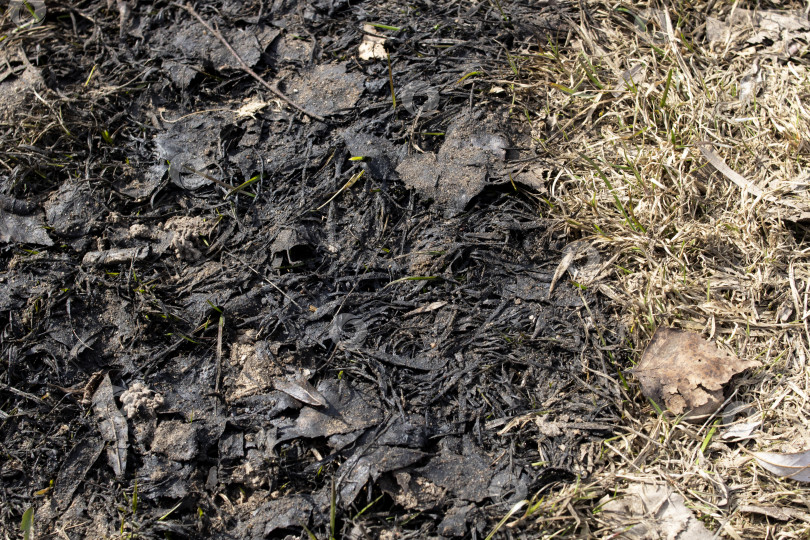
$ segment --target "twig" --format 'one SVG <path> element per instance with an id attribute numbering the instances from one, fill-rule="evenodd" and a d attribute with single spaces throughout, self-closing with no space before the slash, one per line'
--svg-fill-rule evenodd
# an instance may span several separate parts
<path id="1" fill-rule="evenodd" d="M 241 263 L 255 274 L 261 278 L 268 284 L 274 288 L 286 298 L 293 304 L 297 307 L 303 311 L 304 308 L 288 295 L 279 287 L 265 276 L 257 270 L 251 266 L 239 256 L 231 252 L 226 249 L 225 251 L 239 262 Z"/>
<path id="2" fill-rule="evenodd" d="M 183 8 L 187 11 L 194 17 L 225 46 L 238 62 L 243 70 L 250 75 L 277 97 L 291 107 L 305 115 L 321 122 L 326 122 L 325 118 L 307 110 L 292 101 L 275 86 L 268 83 L 253 70 L 239 55 L 227 41 L 218 30 L 209 25 L 194 9 L 188 2 L 186 5 L 174 4 Z"/>
<path id="3" fill-rule="evenodd" d="M 230 191 L 232 191 L 236 188 L 228 183 L 227 183 L 217 179 L 212 176 L 188 166 L 185 163 L 180 166 L 187 172 L 191 173 L 196 174 L 213 182 Z"/>
<path id="4" fill-rule="evenodd" d="M 221 369 L 222 368 L 223 340 L 224 314 L 220 313 L 218 328 L 217 343 L 217 365 L 215 385 L 215 393 L 219 393 L 220 389 Z"/>
<path id="5" fill-rule="evenodd" d="M 358 173 L 352 176 L 337 192 L 324 203 L 316 209 L 317 212 L 326 206 L 340 194 L 346 190 L 352 187 L 359 179 L 363 177 L 365 170 L 363 169 Z"/>
<path id="6" fill-rule="evenodd" d="M 0 382 L 0 389 L 5 390 L 22 397 L 26 398 L 38 404 L 42 404 L 41 399 L 34 395 L 17 389 L 11 386 L 4 383 Z"/>

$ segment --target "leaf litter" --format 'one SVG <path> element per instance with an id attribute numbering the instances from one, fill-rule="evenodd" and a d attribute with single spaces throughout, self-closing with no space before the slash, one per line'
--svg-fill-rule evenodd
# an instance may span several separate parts
<path id="1" fill-rule="evenodd" d="M 715 535 L 708 531 L 702 523 L 695 518 L 692 512 L 684 503 L 684 497 L 665 486 L 638 483 L 629 486 L 626 492 L 615 498 L 605 501 L 602 507 L 602 517 L 611 527 L 612 531 L 624 538 L 632 539 L 665 538 L 673 540 L 711 540 Z"/>
<path id="2" fill-rule="evenodd" d="M 99 431 L 103 439 L 107 444 L 107 461 L 117 477 L 122 479 L 126 472 L 129 441 L 127 421 L 118 408 L 114 400 L 113 387 L 108 373 L 103 378 L 92 399 L 92 405 Z"/>
<path id="3" fill-rule="evenodd" d="M 783 477 L 800 482 L 810 482 L 810 451 L 805 451 L 800 453 L 788 454 L 768 452 L 753 452 L 752 455 L 761 467 L 780 477 Z"/>
<path id="4" fill-rule="evenodd" d="M 796 161 L 777 155 L 784 148 L 803 156 L 805 132 L 784 119 L 799 100 L 785 97 L 801 85 L 774 84 L 776 74 L 801 79 L 802 38 L 780 41 L 779 65 L 766 56 L 756 72 L 731 64 L 740 41 L 728 40 L 732 54 L 707 67 L 701 6 L 639 12 L 592 3 L 540 7 L 500 1 L 500 9 L 436 3 L 422 15 L 369 4 L 348 8 L 341 2 L 260 5 L 225 1 L 200 11 L 254 68 L 286 91 L 297 109 L 274 94 L 243 116 L 237 106 L 269 88 L 243 76 L 244 67 L 181 9 L 120 5 L 114 18 L 94 6 L 47 20 L 40 31 L 54 40 L 13 36 L 30 53 L 35 42 L 53 61 L 29 109 L 12 109 L 11 127 L 32 145 L 16 145 L 3 193 L 36 210 L 50 200 L 69 210 L 48 234 L 61 245 L 25 255 L 8 246 L 0 296 L 4 336 L 3 441 L 21 443 L 15 433 L 52 434 L 36 441 L 53 456 L 65 455 L 74 434 L 98 429 L 69 396 L 100 368 L 111 368 L 116 386 L 141 381 L 165 401 L 154 417 L 141 411 L 134 417 L 126 478 L 113 485 L 131 492 L 137 479 L 141 516 L 130 516 L 143 536 L 210 531 L 256 537 L 329 529 L 330 481 L 340 475 L 338 522 L 345 530 L 464 536 L 498 529 L 589 533 L 598 523 L 588 508 L 599 490 L 631 476 L 618 468 L 654 459 L 687 494 L 702 493 L 707 522 L 728 512 L 719 499 L 728 487 L 696 468 L 723 467 L 727 455 L 710 426 L 669 425 L 611 378 L 659 324 L 674 324 L 728 340 L 748 360 L 760 352 L 780 369 L 801 363 L 801 340 L 787 324 L 803 321 L 805 267 L 800 257 L 782 266 L 786 253 L 798 253 L 778 223 L 783 199 L 800 204 L 803 175 L 783 175 Z M 93 537 L 114 534 L 116 494 L 97 491 L 116 474 L 90 451 L 76 450 L 77 472 L 58 498 L 61 515 L 44 502 L 37 512 L 38 526 L 60 525 Z M 0 523 L 17 526 L 30 501 L 28 483 L 48 484 L 62 465 L 19 452 L 2 468 L 5 490 Z M 736 128 L 710 133 L 698 110 L 719 112 L 711 125 L 738 126 L 764 102 L 781 143 L 760 146 L 768 137 L 751 138 L 772 175 L 765 177 L 733 148 Z M 683 124 L 698 130 L 697 139 L 725 142 L 713 151 L 765 198 L 731 196 L 726 180 L 705 168 L 693 138 L 678 139 Z M 610 254 L 589 291 L 573 263 L 560 264 L 573 236 Z M 129 234 L 133 223 L 158 231 L 173 214 L 189 214 L 212 225 L 171 247 L 156 236 Z M 363 42 L 362 23 L 384 19 L 392 67 L 378 58 L 346 62 Z M 594 184 L 575 152 L 616 160 Z M 790 385 L 764 399 L 774 415 L 801 396 Z M 73 32 L 91 50 L 122 51 L 85 58 L 58 44 Z M 431 88 L 437 92 L 414 100 L 414 113 L 392 103 L 398 91 Z M 307 369 L 327 406 L 288 384 Z M 157 141 L 177 141 L 188 167 L 172 169 Z M 185 115 L 204 117 L 196 139 L 170 127 Z M 617 409 L 630 421 L 619 439 L 602 441 L 605 426 L 618 425 Z M 430 162 L 405 183 L 396 168 L 412 159 Z M 67 427 L 58 431 L 28 412 L 46 407 Z M 40 68 L 12 58 L 8 81 Z M 718 98 L 733 104 L 735 118 L 699 104 Z M 769 38 L 749 40 L 743 50 L 768 52 Z M 321 104 L 310 86 L 341 88 Z M 170 51 L 159 65 L 146 60 L 158 44 Z M 184 53 L 174 39 L 209 37 Z M 622 223 L 644 223 L 647 236 L 620 228 Z M 329 119 L 297 116 L 303 103 Z M 618 301 L 608 318 L 599 294 Z M 710 14 L 724 20 L 736 8 L 724 5 Z M 764 223 L 753 211 L 763 200 L 769 205 Z M 745 82 L 743 100 L 734 94 L 733 81 Z M 457 480 L 477 467 L 475 482 Z M 269 347 L 270 355 L 252 355 L 253 347 Z M 678 115 L 662 115 L 665 106 L 678 106 Z M 751 260 L 766 244 L 769 257 Z M 336 191 L 361 172 L 351 189 Z M 61 403 L 45 392 L 66 392 Z M 647 126 L 630 125 L 637 112 Z M 232 354 L 217 355 L 217 340 Z M 725 468 L 735 480 L 746 471 Z M 620 94 L 603 100 L 605 87 Z M 643 62 L 643 78 L 631 74 Z"/>
<path id="5" fill-rule="evenodd" d="M 632 374 L 639 379 L 644 395 L 657 402 L 663 404 L 675 415 L 684 414 L 688 420 L 701 421 L 716 412 L 724 402 L 727 385 L 733 376 L 751 368 L 761 366 L 760 362 L 754 360 L 744 361 L 708 342 L 695 333 L 659 326 Z"/>

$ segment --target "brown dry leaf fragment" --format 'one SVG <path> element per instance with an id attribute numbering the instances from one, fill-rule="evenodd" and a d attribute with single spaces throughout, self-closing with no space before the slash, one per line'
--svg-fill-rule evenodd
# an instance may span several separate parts
<path id="1" fill-rule="evenodd" d="M 259 99 L 252 99 L 244 102 L 244 103 L 236 112 L 238 118 L 248 117 L 255 118 L 255 114 L 259 112 L 266 107 L 267 107 L 267 103 Z"/>
<path id="2" fill-rule="evenodd" d="M 553 291 L 558 281 L 568 269 L 576 256 L 576 249 L 567 252 L 558 265 L 553 275 L 547 295 L 547 299 L 550 298 Z"/>
<path id="3" fill-rule="evenodd" d="M 285 393 L 297 400 L 308 405 L 320 407 L 326 405 L 326 401 L 322 394 L 309 383 L 304 377 L 292 381 L 283 379 L 277 379 L 272 383 L 275 389 Z"/>
<path id="4" fill-rule="evenodd" d="M 772 202 L 776 202 L 773 197 L 767 197 L 761 189 L 740 174 L 730 168 L 720 156 L 715 153 L 710 143 L 706 142 L 702 142 L 697 145 L 704 158 L 716 169 L 727 178 L 742 188 L 744 193 L 750 193 L 756 197 L 764 198 Z"/>
<path id="5" fill-rule="evenodd" d="M 81 401 L 82 405 L 90 405 L 92 402 L 92 398 L 99 386 L 103 380 L 105 375 L 104 371 L 99 370 L 93 373 L 85 384 Z"/>
<path id="6" fill-rule="evenodd" d="M 699 420 L 715 412 L 723 402 L 723 389 L 732 377 L 748 368 L 761 366 L 757 360 L 743 361 L 734 355 L 721 350 L 714 344 L 703 339 L 697 334 L 676 329 L 659 327 L 645 351 L 639 364 L 632 372 L 640 382 L 644 395 L 656 402 L 665 404 L 670 411 L 676 414 L 687 413 L 687 419 Z"/>
<path id="7" fill-rule="evenodd" d="M 721 435 L 721 439 L 726 440 L 739 441 L 744 440 L 749 438 L 753 438 L 754 431 L 762 424 L 762 420 L 757 420 L 753 421 L 733 425 L 723 431 Z"/>
<path id="8" fill-rule="evenodd" d="M 806 42 L 810 33 L 810 24 L 805 13 L 800 10 L 752 10 L 735 8 L 724 22 L 716 17 L 706 17 L 706 37 L 709 42 L 728 42 L 732 40 L 744 46 L 755 46 L 760 54 L 793 54 L 789 49 L 790 45 L 800 42 Z"/>
<path id="9" fill-rule="evenodd" d="M 747 103 L 757 96 L 758 92 L 762 87 L 764 80 L 763 74 L 758 59 L 755 59 L 752 66 L 745 76 L 743 76 L 739 84 L 739 88 L 738 101 L 742 103 Z"/>
<path id="10" fill-rule="evenodd" d="M 810 482 L 810 450 L 800 453 L 793 453 L 789 454 L 762 452 L 756 452 L 752 453 L 758 464 L 762 467 L 778 476 L 787 478 L 801 482 Z"/>
<path id="11" fill-rule="evenodd" d="M 108 443 L 107 450 L 107 459 L 117 478 L 122 478 L 125 472 L 128 446 L 128 429 L 126 420 L 115 404 L 112 384 L 108 373 L 103 379 L 93 396 L 92 405 L 102 438 Z"/>
<path id="12" fill-rule="evenodd" d="M 448 303 L 445 301 L 437 301 L 420 307 L 408 312 L 403 315 L 403 317 L 408 317 L 419 314 L 430 312 L 439 309 Z"/>

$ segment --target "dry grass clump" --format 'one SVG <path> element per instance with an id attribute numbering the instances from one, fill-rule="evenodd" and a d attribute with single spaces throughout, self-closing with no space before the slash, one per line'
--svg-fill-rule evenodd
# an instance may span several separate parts
<path id="1" fill-rule="evenodd" d="M 810 485 L 778 478 L 757 466 L 747 452 L 763 450 L 782 452 L 810 450 L 810 370 L 807 359 L 810 354 L 810 247 L 807 224 L 810 180 L 810 79 L 807 37 L 793 41 L 783 29 L 775 41 L 755 38 L 765 24 L 753 17 L 727 28 L 724 24 L 750 9 L 774 9 L 759 2 L 638 2 L 632 6 L 585 0 L 579 21 L 571 20 L 568 45 L 524 56 L 523 69 L 531 69 L 534 86 L 523 85 L 523 97 L 547 87 L 546 107 L 532 115 L 534 138 L 556 161 L 557 169 L 546 185 L 552 215 L 580 241 L 599 249 L 602 263 L 595 270 L 576 260 L 569 273 L 574 281 L 608 295 L 627 332 L 627 360 L 615 362 L 613 375 L 626 398 L 622 405 L 625 422 L 616 428 L 619 435 L 603 444 L 604 469 L 585 485 L 567 486 L 555 499 L 531 501 L 532 512 L 521 519 L 539 522 L 549 536 L 611 537 L 618 529 L 600 519 L 599 505 L 636 482 L 661 483 L 683 496 L 687 505 L 708 530 L 723 538 L 809 538 L 810 532 Z M 731 418 L 714 417 L 702 425 L 691 425 L 655 411 L 629 376 L 627 386 L 621 370 L 636 362 L 659 324 L 698 331 L 745 359 L 758 359 L 764 366 L 738 380 L 729 402 L 750 406 L 762 423 L 751 438 L 736 442 L 721 438 Z M 797 8 L 806 21 L 807 2 L 779 2 L 781 13 Z"/>

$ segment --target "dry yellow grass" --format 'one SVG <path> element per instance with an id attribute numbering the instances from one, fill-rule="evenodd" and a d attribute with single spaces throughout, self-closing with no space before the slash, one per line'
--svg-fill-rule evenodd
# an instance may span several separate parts
<path id="1" fill-rule="evenodd" d="M 638 481 L 660 483 L 681 494 L 694 515 L 718 538 L 810 538 L 810 485 L 779 478 L 757 466 L 747 452 L 762 450 L 782 452 L 810 450 L 810 367 L 810 246 L 803 214 L 810 206 L 810 84 L 808 36 L 806 30 L 777 31 L 775 43 L 746 44 L 768 24 L 744 9 L 780 9 L 780 14 L 807 18 L 808 2 L 755 3 L 751 2 L 638 2 L 634 5 L 584 1 L 580 20 L 572 20 L 567 46 L 524 55 L 521 69 L 532 71 L 532 83 L 515 90 L 518 107 L 529 92 L 547 92 L 546 110 L 531 112 L 535 139 L 557 163 L 543 196 L 554 206 L 550 213 L 576 239 L 599 250 L 603 264 L 599 272 L 571 278 L 608 296 L 627 334 L 624 356 L 614 358 L 612 377 L 622 392 L 624 421 L 614 438 L 601 445 L 602 469 L 583 484 L 562 487 L 554 496 L 533 501 L 505 526 L 535 522 L 548 537 L 613 537 L 617 529 L 600 518 L 599 505 Z M 629 375 L 625 386 L 619 371 L 637 361 L 659 324 L 696 330 L 744 359 L 758 359 L 764 366 L 736 380 L 731 401 L 750 405 L 763 423 L 753 438 L 737 442 L 722 440 L 723 420 L 715 417 L 702 425 L 690 425 L 657 413 Z M 727 33 L 710 16 L 721 22 L 740 19 Z M 632 76 L 634 84 L 620 85 L 622 75 Z M 785 36 L 803 34 L 803 40 L 785 40 Z"/>

